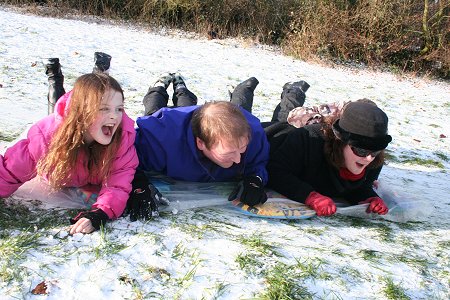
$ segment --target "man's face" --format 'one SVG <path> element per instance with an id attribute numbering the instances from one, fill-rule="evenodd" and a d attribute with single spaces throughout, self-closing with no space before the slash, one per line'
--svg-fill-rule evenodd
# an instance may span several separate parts
<path id="1" fill-rule="evenodd" d="M 230 168 L 234 163 L 236 164 L 240 163 L 241 158 L 241 154 L 245 152 L 247 148 L 249 141 L 248 137 L 240 137 L 236 146 L 236 143 L 231 143 L 223 139 L 216 142 L 209 150 L 201 139 L 197 138 L 196 139 L 197 146 L 200 151 L 202 151 L 205 156 L 213 162 L 223 168 Z"/>

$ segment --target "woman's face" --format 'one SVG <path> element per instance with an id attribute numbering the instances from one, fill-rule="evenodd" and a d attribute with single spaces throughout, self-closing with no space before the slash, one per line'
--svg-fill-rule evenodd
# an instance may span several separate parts
<path id="1" fill-rule="evenodd" d="M 112 140 L 113 136 L 120 124 L 122 120 L 122 116 L 124 108 L 122 95 L 120 92 L 110 89 L 104 94 L 102 103 L 101 103 L 99 111 L 94 123 L 90 126 L 85 134 L 84 139 L 85 143 L 88 144 L 92 143 L 94 140 L 100 144 L 104 145 L 108 145 Z"/>
<path id="2" fill-rule="evenodd" d="M 360 157 L 355 154 L 354 153 L 350 145 L 346 145 L 343 150 L 344 160 L 344 164 L 345 166 L 351 173 L 356 175 L 361 174 L 366 167 L 375 159 L 376 155 L 372 157 L 372 153 L 364 157 Z"/>

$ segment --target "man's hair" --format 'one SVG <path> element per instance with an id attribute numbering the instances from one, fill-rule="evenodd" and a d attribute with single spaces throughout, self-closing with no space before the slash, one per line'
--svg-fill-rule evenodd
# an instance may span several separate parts
<path id="1" fill-rule="evenodd" d="M 209 149 L 217 142 L 225 140 L 225 141 L 239 145 L 239 138 L 245 137 L 250 140 L 251 136 L 251 130 L 247 120 L 238 106 L 230 102 L 222 101 L 215 101 L 205 103 L 194 111 L 191 121 L 191 124 L 194 136 L 199 138 L 204 142 L 206 147 Z"/>
<path id="2" fill-rule="evenodd" d="M 37 173 L 47 177 L 49 184 L 56 189 L 63 187 L 70 182 L 70 176 L 78 162 L 81 152 L 84 152 L 87 159 L 85 167 L 90 172 L 92 176 L 98 176 L 104 180 L 108 177 L 118 149 L 120 145 L 122 132 L 122 124 L 119 125 L 109 145 L 101 145 L 95 141 L 89 145 L 85 145 L 84 140 L 84 135 L 95 120 L 98 115 L 104 94 L 109 90 L 113 90 L 121 93 L 123 100 L 123 91 L 119 83 L 112 77 L 103 73 L 91 73 L 80 76 L 75 82 L 72 94 L 62 122 L 56 130 L 53 136 L 47 153 L 39 160 L 37 168 Z"/>
<path id="3" fill-rule="evenodd" d="M 336 116 L 326 118 L 322 127 L 322 131 L 324 135 L 325 141 L 324 152 L 325 156 L 329 163 L 338 169 L 344 167 L 345 159 L 343 153 L 343 149 L 347 144 L 341 140 L 337 138 L 332 129 L 332 125 L 339 117 L 339 115 L 334 115 Z M 368 168 L 378 168 L 384 164 L 385 156 L 385 152 L 383 149 L 367 167 Z"/>

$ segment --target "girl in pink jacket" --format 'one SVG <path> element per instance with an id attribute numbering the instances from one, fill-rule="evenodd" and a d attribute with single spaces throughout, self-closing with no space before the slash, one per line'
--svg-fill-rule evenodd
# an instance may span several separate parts
<path id="1" fill-rule="evenodd" d="M 99 228 L 105 220 L 118 218 L 124 211 L 131 188 L 131 182 L 138 164 L 138 160 L 134 146 L 135 135 L 134 122 L 125 114 L 123 104 L 124 98 L 122 89 L 115 79 L 104 73 L 94 73 L 81 76 L 76 80 L 73 90 L 59 98 L 55 108 L 55 112 L 34 124 L 27 133 L 27 138 L 19 141 L 5 151 L 4 157 L 0 155 L 0 197 L 8 197 L 18 189 L 22 184 L 38 175 L 45 179 L 52 188 L 57 189 L 68 187 L 80 187 L 91 184 L 100 186 L 97 201 L 92 205 L 92 210 L 79 213 L 71 222 L 70 234 L 79 233 L 90 233 Z"/>

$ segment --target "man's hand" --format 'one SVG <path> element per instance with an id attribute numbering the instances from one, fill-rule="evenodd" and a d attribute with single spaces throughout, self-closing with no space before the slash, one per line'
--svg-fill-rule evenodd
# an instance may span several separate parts
<path id="1" fill-rule="evenodd" d="M 336 206 L 333 200 L 330 198 L 319 193 L 312 191 L 309 195 L 305 202 L 306 206 L 307 205 L 316 211 L 317 216 L 328 216 L 334 214 L 336 211 Z"/>
<path id="2" fill-rule="evenodd" d="M 369 213 L 376 213 L 382 215 L 383 215 L 387 214 L 389 210 L 387 206 L 381 198 L 377 197 L 372 197 L 358 203 L 361 204 L 369 203 L 369 205 L 367 208 L 366 212 Z"/>
<path id="3" fill-rule="evenodd" d="M 265 203 L 267 200 L 267 196 L 264 189 L 261 178 L 258 176 L 249 176 L 240 181 L 236 187 L 229 196 L 228 200 L 231 201 L 237 199 L 246 204 L 250 206 L 253 206 L 261 203 Z"/>
<path id="4" fill-rule="evenodd" d="M 70 228 L 69 234 L 74 235 L 72 234 L 79 233 L 83 233 L 87 234 L 100 229 L 100 225 L 104 225 L 107 220 L 109 219 L 107 214 L 100 209 L 94 209 L 96 210 L 86 211 L 80 212 L 77 216 L 69 220 L 72 225 Z"/>
<path id="5" fill-rule="evenodd" d="M 130 215 L 130 221 L 143 220 L 147 220 L 159 216 L 159 205 L 169 205 L 169 201 L 164 197 L 162 195 L 155 186 L 150 183 L 145 187 L 141 188 L 137 188 L 131 192 L 128 202 L 126 210 Z"/>

